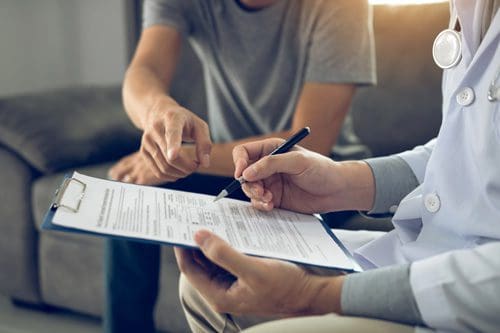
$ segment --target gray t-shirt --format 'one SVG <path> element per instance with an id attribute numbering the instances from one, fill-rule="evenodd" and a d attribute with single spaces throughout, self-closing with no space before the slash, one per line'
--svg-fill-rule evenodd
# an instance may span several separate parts
<path id="1" fill-rule="evenodd" d="M 202 62 L 207 98 L 207 114 L 213 142 L 222 142 L 289 129 L 302 88 L 306 82 L 372 84 L 375 80 L 374 49 L 370 11 L 366 0 L 277 0 L 274 4 L 256 11 L 250 11 L 241 7 L 237 0 L 146 0 L 144 4 L 144 28 L 159 24 L 175 27 L 188 39 Z M 347 118 L 339 137 L 334 151 L 337 158 L 367 158 L 367 148 L 361 145 L 353 132 L 350 117 Z"/>

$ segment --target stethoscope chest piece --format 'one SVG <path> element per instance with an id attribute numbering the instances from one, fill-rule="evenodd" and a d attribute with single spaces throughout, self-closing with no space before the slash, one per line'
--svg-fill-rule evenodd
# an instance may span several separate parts
<path id="1" fill-rule="evenodd" d="M 461 38 L 460 34 L 456 31 L 452 29 L 447 29 L 440 32 L 434 41 L 432 50 L 434 62 L 442 69 L 447 69 L 456 66 L 460 62 L 462 53 L 461 46 Z"/>

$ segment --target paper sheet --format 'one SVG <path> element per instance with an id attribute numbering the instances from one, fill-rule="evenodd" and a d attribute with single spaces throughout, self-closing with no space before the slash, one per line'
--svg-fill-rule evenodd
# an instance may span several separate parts
<path id="1" fill-rule="evenodd" d="M 223 199 L 213 203 L 214 196 L 115 182 L 86 176 L 75 172 L 73 176 L 87 185 L 77 214 L 65 208 L 58 208 L 51 222 L 56 225 L 108 235 L 122 236 L 189 246 L 196 246 L 193 240 L 193 234 L 200 229 L 208 229 L 227 241 L 235 248 L 247 254 L 288 260 L 300 263 L 351 270 L 356 269 L 356 265 L 344 252 L 327 232 L 323 225 L 313 216 L 277 209 L 270 212 L 264 212 L 253 209 L 249 203 L 231 199 Z M 81 188 L 76 182 L 72 182 L 65 192 L 61 202 L 73 207 L 80 198 Z"/>

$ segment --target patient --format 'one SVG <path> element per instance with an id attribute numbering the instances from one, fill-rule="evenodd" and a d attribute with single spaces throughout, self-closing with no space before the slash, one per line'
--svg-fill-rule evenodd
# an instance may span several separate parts
<path id="1" fill-rule="evenodd" d="M 423 146 L 396 155 L 362 161 L 336 162 L 299 147 L 286 154 L 267 156 L 283 140 L 267 139 L 237 146 L 234 150 L 235 177 L 243 176 L 248 182 L 242 186 L 253 206 L 262 210 L 270 210 L 276 207 L 307 213 L 355 209 L 372 213 L 388 213 L 392 206 L 399 205 L 393 219 L 394 230 L 356 250 L 354 254 L 366 271 L 358 274 L 329 276 L 318 275 L 297 265 L 282 261 L 247 256 L 233 249 L 223 240 L 207 231 L 198 231 L 194 238 L 202 251 L 175 248 L 178 263 L 183 274 L 180 285 L 181 300 L 191 328 L 196 332 L 233 332 L 250 327 L 247 332 L 411 332 L 418 326 L 444 331 L 477 332 L 497 332 L 500 325 L 500 255 L 500 86 L 500 26 L 499 1 L 491 0 L 465 1 L 455 0 L 451 2 L 452 16 L 451 29 L 459 25 L 461 32 L 462 54 L 455 65 L 445 69 L 443 79 L 443 122 L 438 136 Z"/>

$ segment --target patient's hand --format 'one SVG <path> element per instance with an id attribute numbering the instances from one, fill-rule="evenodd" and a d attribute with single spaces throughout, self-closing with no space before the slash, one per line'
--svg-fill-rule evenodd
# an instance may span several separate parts
<path id="1" fill-rule="evenodd" d="M 130 183 L 149 185 L 156 185 L 166 182 L 155 176 L 138 151 L 123 158 L 110 168 L 107 175 L 113 180 Z"/>
<path id="2" fill-rule="evenodd" d="M 145 185 L 157 185 L 175 181 L 190 174 L 179 170 L 171 169 L 168 175 L 164 175 L 160 177 L 155 176 L 148 163 L 140 152 L 135 152 L 121 159 L 113 166 L 112 166 L 108 172 L 108 176 L 113 180 L 130 183 Z M 192 158 L 195 153 L 194 147 L 188 146 L 182 148 L 178 158 L 188 157 Z M 192 171 L 196 170 L 197 165 L 193 165 Z"/>

